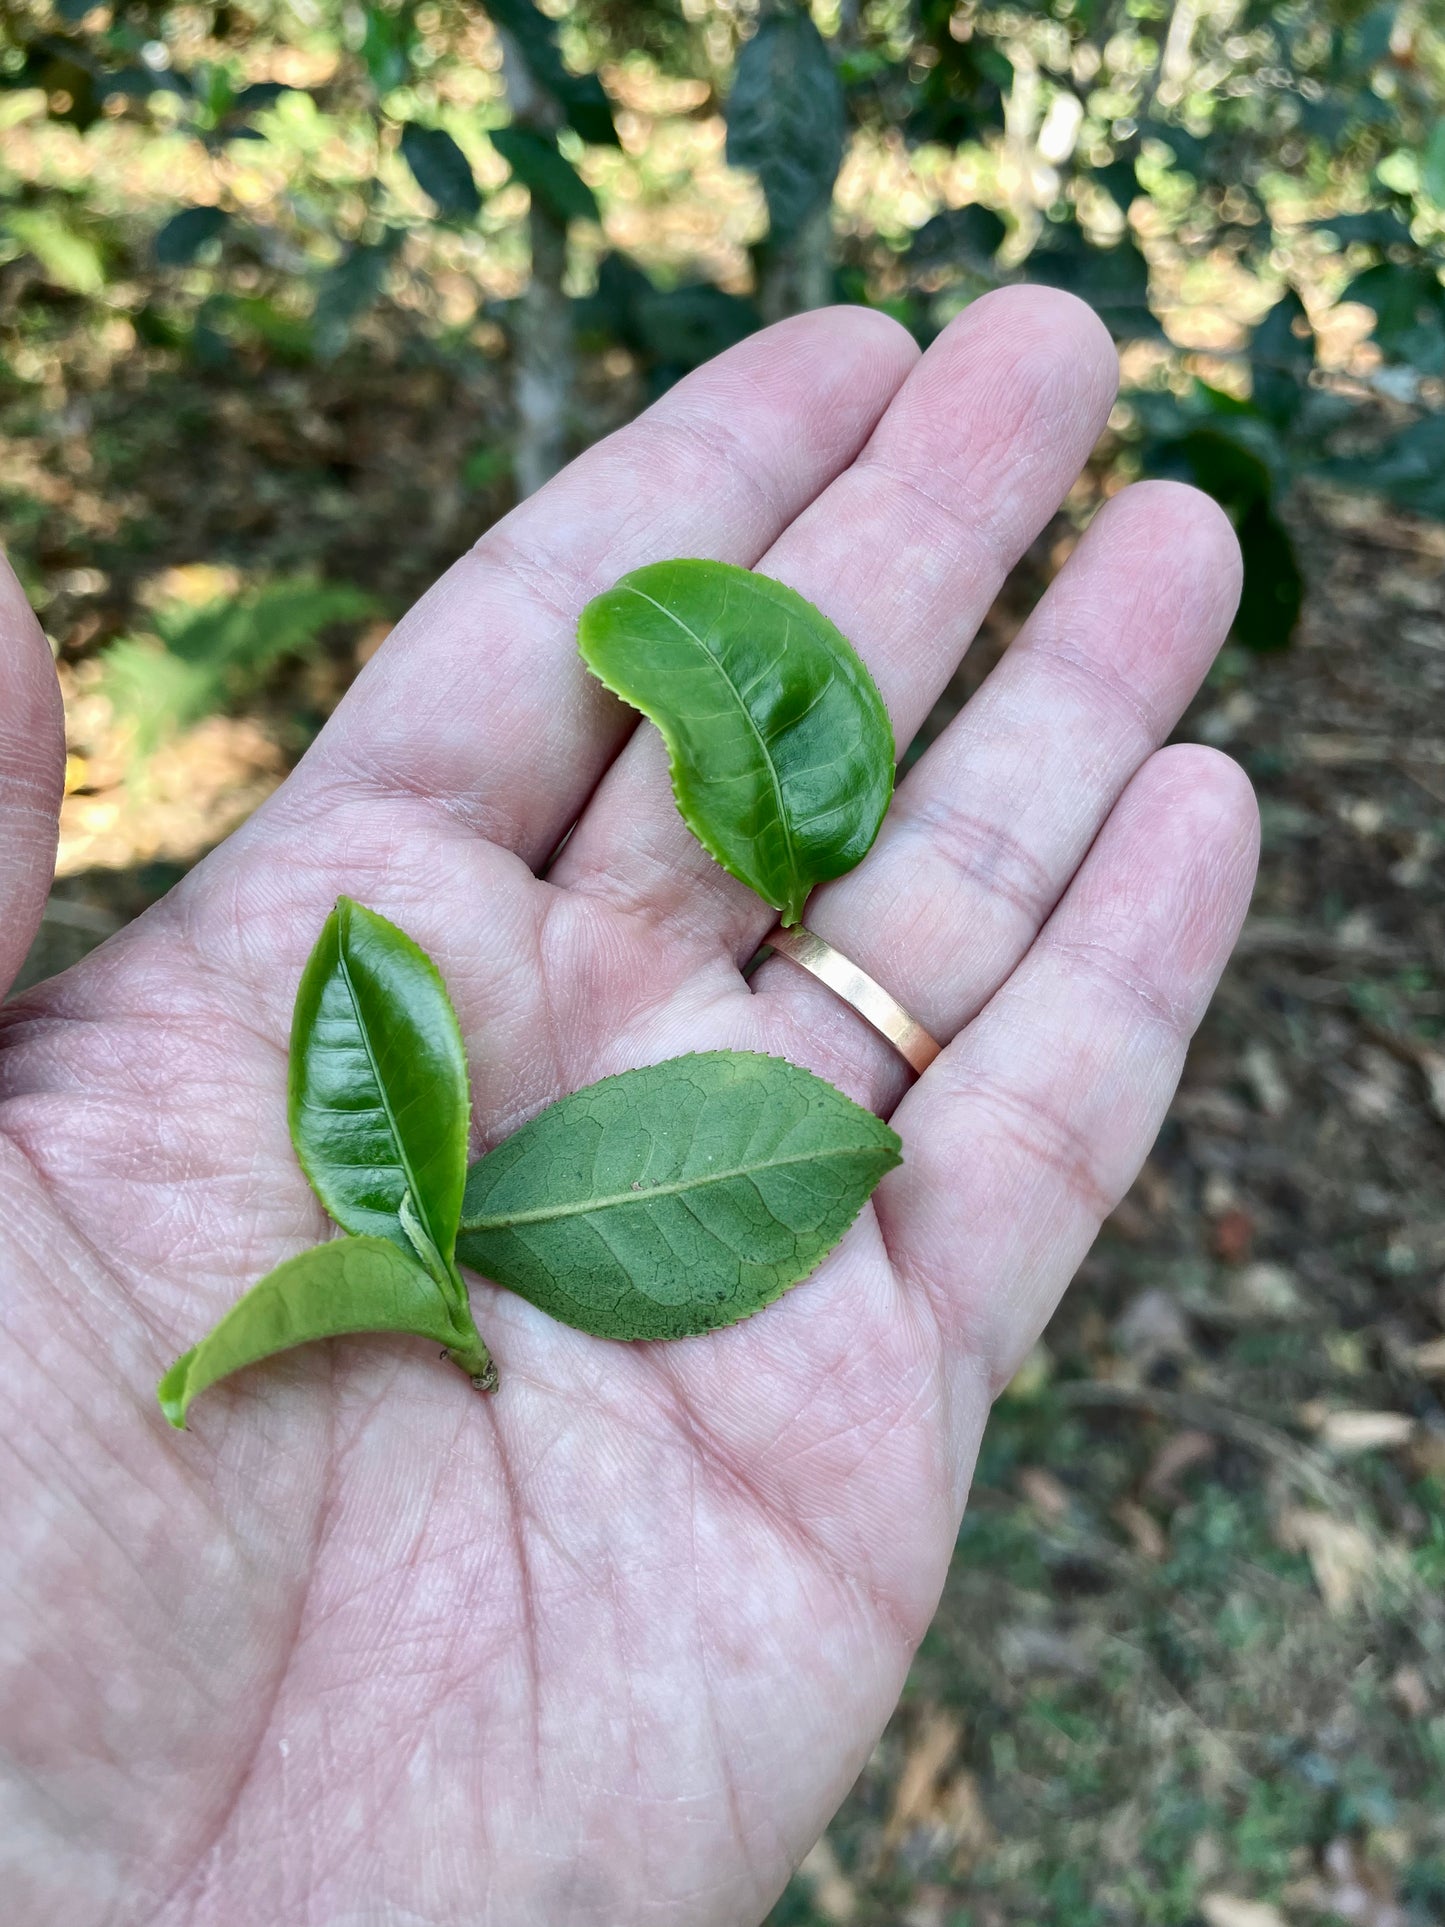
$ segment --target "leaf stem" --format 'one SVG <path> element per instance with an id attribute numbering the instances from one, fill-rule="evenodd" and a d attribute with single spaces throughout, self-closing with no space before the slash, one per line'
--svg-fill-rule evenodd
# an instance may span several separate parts
<path id="1" fill-rule="evenodd" d="M 498 1375 L 495 1363 L 472 1318 L 469 1307 L 464 1298 L 461 1304 L 453 1307 L 453 1326 L 457 1333 L 456 1341 L 450 1344 L 443 1355 L 448 1358 L 469 1376 L 475 1388 L 485 1392 L 496 1391 L 498 1384 Z"/>

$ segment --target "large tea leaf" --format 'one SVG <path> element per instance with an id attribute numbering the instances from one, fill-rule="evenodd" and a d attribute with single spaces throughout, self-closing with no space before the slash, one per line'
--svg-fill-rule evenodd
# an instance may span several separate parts
<path id="1" fill-rule="evenodd" d="M 343 896 L 328 919 L 298 986 L 292 1029 L 289 1089 L 291 1133 L 300 1162 L 325 1208 L 346 1230 L 388 1238 L 409 1256 L 418 1250 L 417 1223 L 444 1264 L 450 1260 L 465 1177 L 469 1109 L 467 1075 L 461 1034 L 440 975 L 420 947 L 386 919 Z"/>
<path id="2" fill-rule="evenodd" d="M 158 1383 L 158 1399 L 170 1424 L 183 1429 L 188 1407 L 198 1394 L 219 1380 L 276 1353 L 316 1339 L 370 1331 L 404 1332 L 445 1346 L 458 1364 L 478 1379 L 490 1381 L 491 1363 L 465 1307 L 457 1305 L 415 1260 L 403 1256 L 392 1243 L 379 1237 L 346 1237 L 308 1249 L 267 1274 L 230 1308 L 204 1340 L 177 1360 Z"/>
<path id="3" fill-rule="evenodd" d="M 568 1324 L 613 1340 L 674 1338 L 724 1326 L 754 1313 L 808 1274 L 843 1235 L 882 1176 L 899 1161 L 899 1140 L 887 1125 L 812 1074 L 781 1060 L 754 1054 L 715 1052 L 688 1056 L 604 1080 L 557 1102 L 471 1167 L 456 1254 L 460 1260 Z"/>
<path id="4" fill-rule="evenodd" d="M 892 793 L 894 749 L 889 717 L 870 674 L 841 632 L 799 594 L 766 577 L 720 562 L 676 559 L 635 570 L 585 607 L 578 630 L 582 655 L 604 684 L 656 722 L 670 750 L 674 791 L 685 822 L 716 859 L 782 913 L 784 923 L 797 923 L 812 886 L 854 868 L 874 842 Z"/>
<path id="5" fill-rule="evenodd" d="M 796 233 L 810 216 L 829 201 L 844 152 L 846 127 L 844 95 L 827 45 L 806 11 L 787 11 L 766 17 L 741 52 L 726 109 L 726 156 L 730 165 L 757 173 L 768 207 L 772 240 L 781 241 Z"/>

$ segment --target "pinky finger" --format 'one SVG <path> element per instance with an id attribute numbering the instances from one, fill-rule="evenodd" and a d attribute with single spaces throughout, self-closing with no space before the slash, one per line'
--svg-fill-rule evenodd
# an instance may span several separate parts
<path id="1" fill-rule="evenodd" d="M 877 1195 L 883 1231 L 905 1286 L 927 1294 L 954 1363 L 985 1369 L 995 1386 L 1006 1381 L 1038 1335 L 1106 1217 L 1133 1181 L 1153 1142 L 1179 1078 L 1189 1038 L 1203 1014 L 1247 910 L 1257 860 L 1258 818 L 1249 782 L 1235 764 L 1211 750 L 1181 745 L 1158 753 L 1143 766 L 1118 802 L 1068 891 L 1014 973 L 900 1105 L 892 1120 L 904 1139 L 905 1163 Z"/>
<path id="2" fill-rule="evenodd" d="M 63 707 L 50 650 L 13 571 L 0 558 L 0 998 L 9 990 L 39 927 L 54 869 L 64 762 Z"/>

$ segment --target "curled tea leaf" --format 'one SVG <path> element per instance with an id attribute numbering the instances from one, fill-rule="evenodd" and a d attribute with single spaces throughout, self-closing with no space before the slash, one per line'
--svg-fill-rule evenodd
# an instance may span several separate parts
<path id="1" fill-rule="evenodd" d="M 866 666 L 832 623 L 795 591 L 749 570 L 711 561 L 674 560 L 637 569 L 587 605 L 579 623 L 579 643 L 585 661 L 604 684 L 655 722 L 668 745 L 677 804 L 690 829 L 721 864 L 779 910 L 786 925 L 798 922 L 812 886 L 854 868 L 873 844 L 892 795 L 894 746 L 888 714 Z"/>
<path id="2" fill-rule="evenodd" d="M 886 1124 L 807 1071 L 770 1056 L 721 1051 L 687 1056 L 604 1080 L 555 1103 L 472 1167 L 466 1188 L 457 1258 L 562 1321 L 599 1336 L 617 1339 L 675 1338 L 724 1326 L 753 1314 L 807 1275 L 841 1238 L 882 1176 L 899 1161 L 899 1140 Z"/>
<path id="3" fill-rule="evenodd" d="M 167 1420 L 182 1430 L 191 1401 L 217 1381 L 277 1353 L 319 1338 L 374 1331 L 406 1333 L 441 1344 L 474 1379 L 490 1381 L 491 1361 L 464 1304 L 460 1306 L 420 1266 L 383 1237 L 345 1237 L 308 1249 L 269 1272 L 229 1309 L 202 1342 L 177 1359 L 158 1384 L 158 1398 Z"/>

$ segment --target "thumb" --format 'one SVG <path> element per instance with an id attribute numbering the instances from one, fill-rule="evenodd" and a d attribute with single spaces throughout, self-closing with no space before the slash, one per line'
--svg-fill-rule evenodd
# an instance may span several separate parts
<path id="1" fill-rule="evenodd" d="M 10 989 L 39 927 L 54 870 L 64 766 L 63 707 L 50 648 L 11 568 L 0 557 L 0 998 Z"/>

